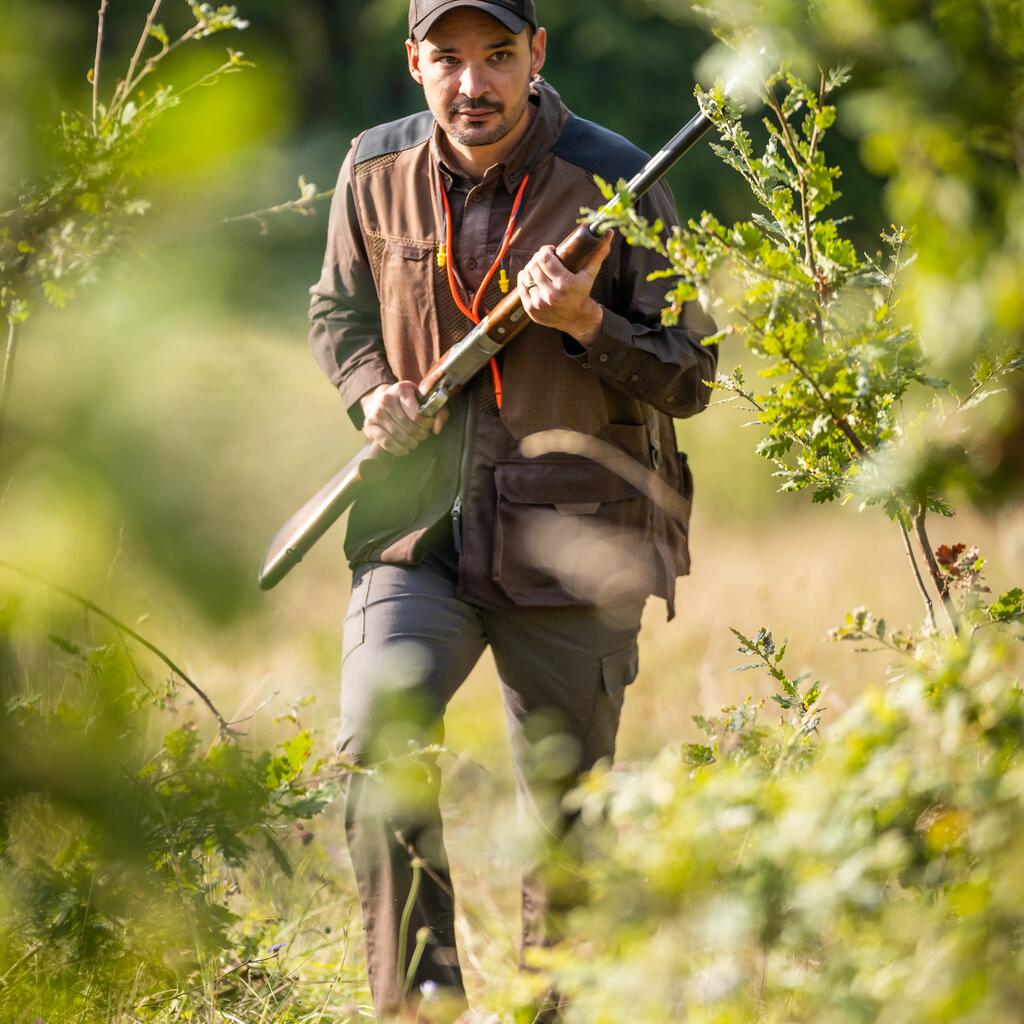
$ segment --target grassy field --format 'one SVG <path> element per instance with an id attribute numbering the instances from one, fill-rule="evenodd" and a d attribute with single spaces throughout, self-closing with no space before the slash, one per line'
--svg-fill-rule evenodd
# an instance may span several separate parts
<path id="1" fill-rule="evenodd" d="M 109 291 L 81 307 L 79 317 L 42 316 L 25 336 L 14 397 L 13 472 L 0 505 L 0 555 L 83 592 L 138 626 L 198 679 L 231 721 L 258 712 L 246 726 L 254 741 L 278 735 L 272 720 L 312 697 L 297 715 L 327 752 L 336 728 L 341 625 L 349 584 L 336 529 L 280 588 L 264 596 L 254 586 L 263 545 L 280 522 L 354 451 L 359 439 L 307 353 L 300 315 L 290 329 L 267 329 L 195 302 L 183 314 L 156 274 L 143 274 L 129 289 Z M 740 658 L 730 625 L 750 635 L 764 624 L 790 640 L 790 674 L 810 671 L 826 685 L 824 729 L 864 686 L 884 684 L 886 660 L 827 640 L 826 632 L 860 603 L 896 624 L 917 624 L 923 613 L 896 529 L 875 511 L 813 506 L 801 498 L 775 494 L 767 467 L 750 452 L 757 436 L 731 408 L 713 408 L 678 427 L 696 476 L 692 574 L 679 582 L 676 619 L 667 623 L 661 601 L 648 602 L 641 637 L 641 675 L 627 692 L 618 759 L 643 760 L 671 742 L 698 738 L 691 716 L 770 691 L 758 674 L 730 674 Z M 460 938 L 471 994 L 486 1005 L 499 1005 L 516 987 L 518 870 L 510 759 L 493 664 L 486 654 L 456 697 L 447 716 L 446 828 L 460 902 Z M 232 902 L 249 929 L 276 936 L 272 967 L 297 990 L 356 1012 L 367 1005 L 358 918 L 337 805 L 292 844 L 299 868 L 292 882 L 261 861 L 241 876 Z M 978 544 L 991 561 L 990 585 L 998 593 L 1024 576 L 1024 508 L 989 519 L 972 512 L 934 524 L 932 541 Z M 206 727 L 202 707 L 189 711 Z"/>

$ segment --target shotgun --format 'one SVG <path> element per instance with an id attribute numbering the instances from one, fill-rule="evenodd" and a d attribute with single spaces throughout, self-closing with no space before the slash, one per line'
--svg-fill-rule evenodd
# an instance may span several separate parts
<path id="1" fill-rule="evenodd" d="M 258 578 L 260 588 L 267 591 L 280 582 L 353 502 L 362 488 L 387 478 L 394 457 L 370 441 L 275 533 L 263 561 Z M 420 384 L 420 414 L 431 419 L 503 348 L 530 323 L 516 290 L 512 291 L 473 329 L 445 353 Z M 703 111 L 695 115 L 628 183 L 627 190 L 636 200 L 649 191 L 713 124 Z M 557 255 L 569 270 L 577 273 L 599 246 L 608 229 L 605 206 L 600 208 L 557 246 Z"/>

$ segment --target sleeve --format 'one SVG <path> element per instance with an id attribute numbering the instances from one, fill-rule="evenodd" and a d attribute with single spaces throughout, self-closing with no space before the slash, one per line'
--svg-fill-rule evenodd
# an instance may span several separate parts
<path id="1" fill-rule="evenodd" d="M 352 162 L 355 149 L 353 144 L 341 167 L 331 206 L 326 249 L 320 279 L 310 290 L 308 343 L 315 360 L 339 392 L 353 423 L 361 430 L 363 419 L 360 398 L 380 385 L 394 383 L 396 378 L 387 362 L 382 338 L 379 300 L 358 221 L 351 185 Z"/>
<path id="2" fill-rule="evenodd" d="M 666 304 L 666 280 L 647 281 L 648 274 L 664 267 L 664 260 L 652 251 L 621 243 L 615 275 L 613 308 L 605 308 L 601 334 L 587 349 L 566 334 L 563 341 L 565 351 L 614 387 L 676 418 L 687 418 L 706 408 L 713 390 L 702 382 L 714 379 L 717 366 L 717 345 L 705 346 L 701 340 L 717 330 L 714 321 L 693 301 L 685 303 L 677 327 L 661 325 L 661 310 Z M 660 218 L 668 230 L 679 221 L 670 187 L 662 181 L 640 202 L 640 212 L 652 222 Z"/>

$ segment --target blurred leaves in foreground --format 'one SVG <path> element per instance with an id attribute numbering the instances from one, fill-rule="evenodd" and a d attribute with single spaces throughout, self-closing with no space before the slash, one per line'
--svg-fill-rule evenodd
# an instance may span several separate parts
<path id="1" fill-rule="evenodd" d="M 162 1000 L 154 995 L 171 989 L 183 1011 L 194 985 L 199 995 L 224 952 L 251 961 L 262 938 L 257 932 L 240 951 L 233 895 L 238 892 L 238 869 L 261 852 L 287 875 L 292 869 L 288 848 L 295 823 L 316 816 L 334 797 L 334 787 L 312 755 L 313 737 L 301 727 L 272 751 L 251 751 L 193 683 L 176 666 L 166 678 L 152 677 L 144 660 L 151 658 L 126 625 L 82 624 L 73 599 L 64 612 L 43 612 L 21 599 L 5 566 L 0 597 L 0 862 L 0 1017 L 111 1020 Z M 201 698 L 198 713 L 214 712 L 221 726 L 213 737 L 189 716 L 186 686 Z M 107 618 L 106 613 L 80 601 L 91 617 Z M 173 664 L 153 646 L 165 666 Z"/>
<path id="2" fill-rule="evenodd" d="M 574 918 L 574 941 L 537 958 L 571 1000 L 568 1021 L 615 1024 L 624 1020 L 718 1022 L 1001 1022 L 1017 1020 L 1024 971 L 1019 954 L 1024 912 L 1024 696 L 1006 661 L 1017 634 L 930 642 L 895 664 L 887 679 L 872 688 L 817 741 L 814 707 L 792 707 L 776 722 L 750 701 L 697 724 L 708 734 L 704 743 L 669 747 L 650 764 L 594 774 L 572 798 L 593 824 L 608 818 L 619 836 L 613 853 L 590 870 L 591 900 Z"/>

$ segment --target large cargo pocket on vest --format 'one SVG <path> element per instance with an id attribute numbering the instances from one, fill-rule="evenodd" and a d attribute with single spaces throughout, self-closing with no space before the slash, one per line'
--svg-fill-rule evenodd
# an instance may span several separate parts
<path id="1" fill-rule="evenodd" d="M 650 504 L 633 485 L 601 465 L 573 456 L 547 456 L 539 458 L 498 461 L 495 468 L 497 503 L 493 542 L 492 579 L 514 603 L 525 605 L 607 604 L 645 596 L 651 592 L 651 563 L 647 553 L 650 542 Z"/>

